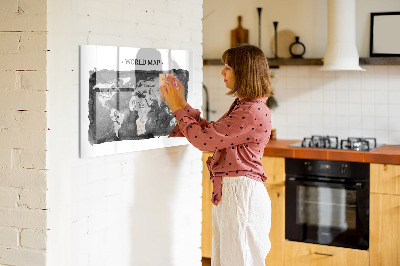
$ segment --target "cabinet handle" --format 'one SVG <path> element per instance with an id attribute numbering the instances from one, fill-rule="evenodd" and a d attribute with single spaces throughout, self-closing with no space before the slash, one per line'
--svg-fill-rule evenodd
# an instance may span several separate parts
<path id="1" fill-rule="evenodd" d="M 332 257 L 336 255 L 334 254 L 330 254 L 324 253 L 314 252 L 314 254 L 318 255 L 331 256 L 332 256 Z"/>

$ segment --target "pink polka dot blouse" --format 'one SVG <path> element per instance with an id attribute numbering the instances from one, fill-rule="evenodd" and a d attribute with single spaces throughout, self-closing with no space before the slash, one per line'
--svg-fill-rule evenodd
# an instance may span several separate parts
<path id="1" fill-rule="evenodd" d="M 173 112 L 178 124 L 171 133 L 169 137 L 186 137 L 192 145 L 202 151 L 214 151 L 214 155 L 207 160 L 207 166 L 210 173 L 210 178 L 213 183 L 212 203 L 217 206 L 220 201 L 222 195 L 221 182 L 223 177 L 228 176 L 245 176 L 263 182 L 266 180 L 267 176 L 265 175 L 261 161 L 264 150 L 270 138 L 271 122 L 270 111 L 266 105 L 267 97 L 263 98 L 235 100 L 228 111 L 217 122 L 209 122 L 200 117 L 200 111 L 188 105 L 184 108 Z"/>

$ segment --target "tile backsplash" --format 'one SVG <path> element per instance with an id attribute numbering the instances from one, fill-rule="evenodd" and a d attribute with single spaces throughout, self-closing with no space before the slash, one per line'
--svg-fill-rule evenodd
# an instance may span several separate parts
<path id="1" fill-rule="evenodd" d="M 320 71 L 318 66 L 282 66 L 278 69 L 270 69 L 273 77 L 273 87 L 278 104 L 277 108 L 272 110 L 272 127 L 277 129 L 277 137 L 283 139 L 299 139 L 313 135 L 337 135 L 340 139 L 350 137 L 376 137 L 379 144 L 400 144 L 400 66 L 376 65 L 365 65 L 361 66 L 367 71 L 336 71 L 330 72 Z M 219 72 L 221 67 L 207 66 L 204 69 L 204 83 L 210 92 L 210 109 L 217 111 L 210 115 L 210 120 L 216 120 L 225 112 L 232 102 L 232 98 L 225 96 L 226 90 Z"/>

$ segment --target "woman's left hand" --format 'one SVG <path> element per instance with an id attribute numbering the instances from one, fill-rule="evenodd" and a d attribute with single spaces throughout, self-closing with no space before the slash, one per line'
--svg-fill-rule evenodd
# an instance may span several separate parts
<path id="1" fill-rule="evenodd" d="M 181 98 L 179 94 L 178 95 L 178 90 L 179 88 L 177 82 L 173 79 L 166 79 L 166 81 L 163 86 L 160 87 L 163 93 L 167 104 L 173 113 L 177 110 L 185 108 L 185 106 L 181 106 Z"/>

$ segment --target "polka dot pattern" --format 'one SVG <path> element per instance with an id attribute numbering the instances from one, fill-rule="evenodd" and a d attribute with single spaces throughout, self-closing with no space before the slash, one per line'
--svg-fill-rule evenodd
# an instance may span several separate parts
<path id="1" fill-rule="evenodd" d="M 257 99 L 245 99 L 241 100 L 237 99 L 233 102 L 229 110 L 217 122 L 209 122 L 200 117 L 200 110 L 193 109 L 189 104 L 183 109 L 178 110 L 173 114 L 179 123 L 173 130 L 169 137 L 186 137 L 193 146 L 203 151 L 215 151 L 213 156 L 207 160 L 207 166 L 210 173 L 210 178 L 213 184 L 213 195 L 211 200 L 216 206 L 221 199 L 222 194 L 221 187 L 221 181 L 224 176 L 245 176 L 263 182 L 267 179 L 261 163 L 264 149 L 269 140 L 269 133 L 271 129 L 271 124 L 270 111 L 265 105 L 267 98 L 259 98 Z"/>

